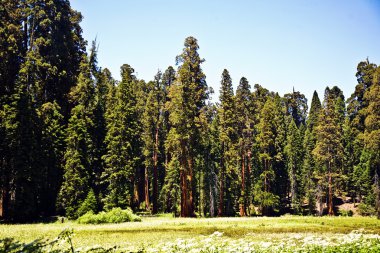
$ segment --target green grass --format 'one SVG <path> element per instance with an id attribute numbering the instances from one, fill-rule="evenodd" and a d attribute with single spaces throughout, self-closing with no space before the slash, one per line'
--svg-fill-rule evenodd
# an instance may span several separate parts
<path id="1" fill-rule="evenodd" d="M 142 219 L 142 222 L 134 223 L 106 224 L 91 225 L 79 224 L 74 222 L 43 224 L 9 225 L 0 225 L 0 238 L 11 237 L 22 242 L 29 242 L 39 238 L 52 239 L 56 237 L 60 232 L 66 228 L 72 228 L 74 231 L 73 242 L 75 247 L 101 245 L 107 247 L 116 246 L 125 247 L 133 245 L 154 245 L 160 242 L 168 241 L 172 241 L 179 238 L 184 239 L 190 239 L 201 236 L 208 236 L 217 231 L 223 233 L 223 237 L 237 239 L 244 237 L 249 237 L 251 241 L 256 241 L 272 239 L 275 240 L 297 233 L 329 236 L 336 234 L 347 234 L 355 230 L 359 230 L 364 234 L 380 234 L 380 221 L 374 218 L 366 217 L 313 217 L 283 216 L 285 217 L 271 218 L 262 217 L 252 218 L 202 218 L 194 219 L 162 217 L 147 217 Z"/>

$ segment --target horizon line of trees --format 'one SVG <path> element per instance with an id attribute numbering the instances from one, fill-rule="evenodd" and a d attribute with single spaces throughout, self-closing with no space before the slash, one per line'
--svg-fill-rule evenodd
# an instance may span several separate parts
<path id="1" fill-rule="evenodd" d="M 257 84 L 252 88 L 245 76 L 241 78 L 235 92 L 228 70 L 224 69 L 221 78 L 219 103 L 211 103 L 208 98 L 213 91 L 207 84 L 201 65 L 205 61 L 200 57 L 198 41 L 193 37 L 186 37 L 183 50 L 176 58 L 176 69 L 170 65 L 163 73 L 159 70 L 152 80 L 147 82 L 136 77 L 134 69 L 128 63 L 121 66 L 121 81 L 115 80 L 108 69 L 98 66 L 96 40 L 87 54 L 80 24 L 81 14 L 72 9 L 68 0 L 4 0 L 0 6 L 0 218 L 6 221 L 24 222 L 59 214 L 74 219 L 90 211 L 97 212 L 118 207 L 153 213 L 172 212 L 181 217 L 220 216 L 278 215 L 284 213 L 330 215 L 337 214 L 336 203 L 340 199 L 358 204 L 363 215 L 380 215 L 380 67 L 366 60 L 358 63 L 356 76 L 358 82 L 352 94 L 347 100 L 338 86 L 326 87 L 322 102 L 315 91 L 309 109 L 306 96 L 295 90 L 282 96 Z"/>

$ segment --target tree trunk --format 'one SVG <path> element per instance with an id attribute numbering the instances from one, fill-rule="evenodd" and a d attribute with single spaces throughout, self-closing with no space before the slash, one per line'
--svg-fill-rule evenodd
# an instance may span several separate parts
<path id="1" fill-rule="evenodd" d="M 194 215 L 194 211 L 193 194 L 192 189 L 193 165 L 192 160 L 184 146 L 185 145 L 182 145 L 182 149 L 181 166 L 180 176 L 181 192 L 181 217 L 193 217 Z"/>
<path id="2" fill-rule="evenodd" d="M 332 216 L 333 215 L 334 215 L 333 207 L 333 203 L 332 198 L 333 198 L 332 181 L 331 168 L 331 164 L 329 161 L 328 168 L 328 191 L 329 195 L 328 206 L 328 215 Z"/>
<path id="3" fill-rule="evenodd" d="M 148 172 L 148 168 L 146 165 L 145 170 L 145 182 L 144 187 L 145 185 L 144 189 L 145 187 L 144 191 L 145 195 L 145 207 L 147 211 L 150 210 L 149 192 L 149 179 Z"/>
<path id="4" fill-rule="evenodd" d="M 153 170 L 153 201 L 152 199 L 153 204 L 153 208 L 152 213 L 155 214 L 158 212 L 158 170 L 157 165 L 158 167 L 158 137 L 159 131 L 157 126 L 155 136 L 155 145 L 153 153 L 153 161 L 154 165 Z"/>
<path id="5" fill-rule="evenodd" d="M 297 165 L 293 164 L 291 171 L 292 175 L 291 176 L 291 204 L 293 209 L 298 207 L 295 206 L 297 200 L 296 191 L 297 186 L 296 183 L 297 183 L 296 181 L 295 166 Z M 297 211 L 299 210 L 295 210 L 293 211 Z"/>
<path id="6" fill-rule="evenodd" d="M 181 211 L 180 216 L 183 217 L 187 217 L 186 202 L 187 189 L 186 180 L 186 176 L 185 169 L 182 165 L 182 167 L 180 171 L 180 178 L 181 196 Z"/>
<path id="7" fill-rule="evenodd" d="M 379 176 L 377 171 L 375 171 L 374 182 L 375 200 L 375 207 L 378 220 L 379 218 L 380 220 L 380 191 L 379 180 Z"/>
<path id="8" fill-rule="evenodd" d="M 240 216 L 245 216 L 246 209 L 245 206 L 245 156 L 243 152 L 242 157 L 242 169 L 241 174 L 242 172 L 241 192 L 241 200 L 242 202 L 240 204 Z"/>
<path id="9" fill-rule="evenodd" d="M 218 216 L 220 217 L 224 216 L 224 143 L 222 143 L 222 151 L 221 149 L 222 156 L 220 162 L 220 167 L 219 184 L 219 199 L 218 212 Z"/>

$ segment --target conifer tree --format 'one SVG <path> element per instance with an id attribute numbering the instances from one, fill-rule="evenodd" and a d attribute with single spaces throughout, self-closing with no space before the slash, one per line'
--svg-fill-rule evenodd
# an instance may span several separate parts
<path id="1" fill-rule="evenodd" d="M 296 214 L 300 211 L 301 203 L 301 198 L 300 194 L 301 184 L 300 176 L 302 161 L 302 142 L 299 129 L 298 129 L 294 120 L 292 119 L 288 127 L 287 140 L 287 144 L 285 148 L 286 157 L 288 169 L 288 175 L 290 182 L 291 205 Z"/>
<path id="2" fill-rule="evenodd" d="M 289 115 L 293 118 L 298 128 L 302 124 L 306 124 L 306 117 L 308 108 L 307 104 L 307 100 L 304 94 L 302 94 L 298 91 L 295 91 L 293 87 L 293 92 L 284 95 L 286 105 L 287 109 L 287 115 Z"/>
<path id="3" fill-rule="evenodd" d="M 247 215 L 248 194 L 250 190 L 248 184 L 251 172 L 251 151 L 253 143 L 253 139 L 254 107 L 252 96 L 250 91 L 251 87 L 248 81 L 245 77 L 242 77 L 237 88 L 236 95 L 236 114 L 237 122 L 236 126 L 239 158 L 240 170 L 240 178 L 241 188 L 239 193 L 240 215 L 243 216 Z"/>
<path id="4" fill-rule="evenodd" d="M 170 114 L 170 122 L 172 127 L 169 133 L 167 144 L 176 150 L 175 154 L 180 165 L 181 207 L 181 216 L 184 217 L 194 216 L 194 175 L 195 157 L 199 148 L 199 117 L 201 110 L 205 105 L 205 101 L 208 97 L 207 86 L 204 73 L 202 71 L 201 64 L 204 60 L 200 58 L 198 51 L 199 47 L 196 39 L 192 37 L 188 37 L 185 41 L 183 51 L 181 55 L 177 57 L 177 62 L 181 63 L 178 69 L 178 78 L 176 84 L 171 87 L 169 94 L 170 102 L 168 106 Z"/>
<path id="5" fill-rule="evenodd" d="M 279 206 L 279 196 L 274 193 L 275 171 L 276 156 L 279 155 L 276 145 L 277 133 L 276 124 L 277 126 L 276 117 L 276 99 L 272 97 L 269 97 L 266 102 L 260 114 L 260 122 L 258 127 L 259 131 L 257 138 L 260 148 L 259 158 L 261 162 L 261 166 L 258 180 L 256 181 L 255 188 L 254 198 L 261 208 L 263 215 L 269 215 Z"/>
<path id="6" fill-rule="evenodd" d="M 380 219 L 380 183 L 379 179 L 380 171 L 380 67 L 377 67 L 373 77 L 372 85 L 369 89 L 365 94 L 364 97 L 368 102 L 368 106 L 365 110 L 365 120 L 364 143 L 365 152 L 369 153 L 368 154 L 369 169 L 369 173 L 372 185 L 373 194 L 368 194 L 373 196 L 374 200 L 372 204 L 374 205 L 376 213 L 378 219 Z"/>
<path id="7" fill-rule="evenodd" d="M 231 187 L 229 186 L 231 183 L 231 174 L 236 173 L 234 168 L 236 163 L 235 161 L 236 157 L 235 153 L 236 137 L 236 133 L 235 126 L 236 128 L 235 112 L 234 95 L 231 78 L 228 71 L 224 69 L 222 76 L 220 94 L 220 101 L 221 103 L 218 109 L 219 131 L 219 140 L 221 147 L 221 152 L 219 178 L 219 197 L 218 216 L 223 216 L 229 213 L 231 214 L 231 210 L 226 210 L 226 207 L 231 207 L 231 196 L 226 196 L 226 192 L 230 192 Z"/>
<path id="8" fill-rule="evenodd" d="M 54 101 L 53 103 L 49 102 L 44 104 L 37 111 L 38 119 L 41 125 L 40 126 L 42 130 L 40 144 L 41 158 L 41 172 L 39 177 L 43 179 L 39 185 L 40 206 L 39 211 L 43 213 L 43 215 L 54 215 L 56 208 L 56 202 L 62 181 L 63 171 L 63 159 L 65 143 L 65 131 L 63 122 L 64 120 L 60 106 Z"/>
<path id="9" fill-rule="evenodd" d="M 307 120 L 307 127 L 303 141 L 304 153 L 303 167 L 302 174 L 304 185 L 305 196 L 307 200 L 308 204 L 308 209 L 309 214 L 313 214 L 315 209 L 316 189 L 317 185 L 316 184 L 317 178 L 315 178 L 316 174 L 315 175 L 317 165 L 312 152 L 314 150 L 316 143 L 316 134 L 315 129 L 318 123 L 318 118 L 321 107 L 321 103 L 316 91 L 314 91 L 313 95 L 310 109 Z"/>
<path id="10" fill-rule="evenodd" d="M 325 91 L 325 97 L 323 106 L 320 112 L 318 124 L 316 128 L 316 136 L 317 138 L 316 145 L 313 151 L 315 158 L 320 162 L 322 166 L 319 171 L 328 182 L 328 215 L 334 215 L 333 204 L 334 188 L 334 184 L 333 180 L 335 180 L 339 174 L 340 167 L 338 166 L 343 154 L 342 135 L 342 126 L 340 123 L 339 104 L 342 100 L 342 94 L 338 87 L 334 87 L 330 89 L 327 87 Z"/>
<path id="11" fill-rule="evenodd" d="M 134 69 L 125 63 L 121 68 L 121 72 L 122 80 L 116 88 L 115 98 L 111 100 L 106 112 L 107 132 L 106 138 L 107 152 L 103 157 L 105 164 L 105 170 L 103 176 L 106 187 L 106 195 L 104 200 L 105 208 L 110 209 L 114 207 L 119 207 L 124 208 L 129 207 L 133 207 L 135 166 L 137 158 L 135 152 L 137 148 L 136 142 L 138 131 L 136 100 L 136 95 L 134 91 L 136 84 L 136 79 L 134 75 Z"/>
<path id="12" fill-rule="evenodd" d="M 63 209 L 69 218 L 76 218 L 82 213 L 78 213 L 79 208 L 86 198 L 90 190 L 92 185 L 94 157 L 95 151 L 93 136 L 91 135 L 94 125 L 93 118 L 93 114 L 95 102 L 94 97 L 95 93 L 95 89 L 91 74 L 87 57 L 84 57 L 81 66 L 81 71 L 78 80 L 78 84 L 74 87 L 70 93 L 71 99 L 76 106 L 72 110 L 67 130 L 66 149 L 64 156 L 64 170 L 63 181 L 59 197 L 58 208 Z"/>
<path id="13" fill-rule="evenodd" d="M 149 89 L 147 96 L 144 111 L 142 115 L 143 135 L 143 153 L 145 157 L 145 200 L 146 208 L 149 209 L 149 175 L 152 175 L 152 206 L 153 204 L 152 213 L 158 213 L 158 183 L 159 179 L 158 177 L 159 155 L 162 151 L 160 149 L 160 143 L 162 132 L 162 124 L 164 120 L 164 103 L 165 95 L 162 82 L 161 81 L 161 72 L 159 71 L 155 77 L 155 81 L 148 84 Z M 152 171 L 152 173 L 148 172 Z"/>
<path id="14" fill-rule="evenodd" d="M 368 156 L 364 150 L 364 141 L 363 136 L 365 129 L 366 108 L 368 107 L 368 102 L 365 96 L 372 84 L 375 71 L 377 67 L 375 63 L 370 63 L 368 59 L 358 64 L 356 76 L 357 80 L 357 85 L 355 86 L 355 90 L 347 101 L 347 115 L 349 119 L 349 126 L 346 127 L 346 131 L 350 131 L 352 141 L 349 149 L 345 150 L 351 154 L 347 153 L 346 160 L 348 163 L 346 167 L 353 166 L 353 184 L 351 184 L 349 190 L 352 194 L 352 197 L 361 201 L 366 192 L 370 191 L 370 185 L 367 183 L 372 181 L 368 177 L 369 177 L 366 158 Z M 347 136 L 346 140 L 349 141 L 350 136 Z"/>

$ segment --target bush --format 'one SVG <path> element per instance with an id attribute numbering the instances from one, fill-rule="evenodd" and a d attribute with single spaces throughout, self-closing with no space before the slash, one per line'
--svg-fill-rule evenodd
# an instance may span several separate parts
<path id="1" fill-rule="evenodd" d="M 339 213 L 340 216 L 352 217 L 353 215 L 353 211 L 351 210 L 340 210 Z"/>
<path id="2" fill-rule="evenodd" d="M 86 198 L 82 204 L 81 205 L 77 212 L 77 217 L 79 217 L 91 211 L 94 212 L 96 212 L 97 208 L 97 203 L 95 195 L 93 190 L 91 189 L 88 194 Z"/>
<path id="3" fill-rule="evenodd" d="M 376 214 L 376 211 L 374 207 L 370 205 L 364 203 L 360 203 L 358 206 L 358 213 L 363 216 L 371 216 Z"/>
<path id="4" fill-rule="evenodd" d="M 78 223 L 83 224 L 91 224 L 112 223 L 133 222 L 137 222 L 141 221 L 141 218 L 133 213 L 131 209 L 127 209 L 123 210 L 120 208 L 113 208 L 113 209 L 107 212 L 101 212 L 97 214 L 95 214 L 91 211 L 88 212 L 82 216 L 77 219 Z"/>

